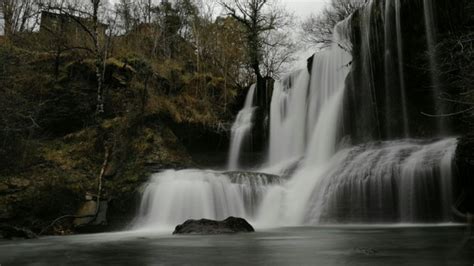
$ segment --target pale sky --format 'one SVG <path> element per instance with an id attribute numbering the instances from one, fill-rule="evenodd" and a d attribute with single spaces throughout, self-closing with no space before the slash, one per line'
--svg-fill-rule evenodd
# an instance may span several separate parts
<path id="1" fill-rule="evenodd" d="M 309 14 L 314 13 L 318 13 L 325 5 L 330 0 L 280 0 L 283 4 L 287 6 L 290 11 L 294 12 L 297 17 L 297 18 L 302 19 L 308 16 Z"/>
<path id="2" fill-rule="evenodd" d="M 291 12 L 294 12 L 297 17 L 297 18 L 302 19 L 308 16 L 309 14 L 313 13 L 317 13 L 324 5 L 330 1 L 331 0 L 276 0 L 278 1 L 285 5 Z M 114 3 L 118 2 L 118 0 L 109 0 L 110 3 Z M 203 0 L 205 2 L 210 0 Z M 159 0 L 154 1 L 159 2 Z M 216 0 L 212 0 L 210 1 L 214 1 Z"/>
<path id="3" fill-rule="evenodd" d="M 313 13 L 319 13 L 324 6 L 328 4 L 330 0 L 280 0 L 282 4 L 286 6 L 289 11 L 294 13 L 296 18 L 300 22 Z M 305 49 L 299 50 L 296 55 L 297 59 L 291 66 L 287 71 L 291 71 L 295 69 L 306 67 L 306 59 L 312 55 L 316 50 L 309 48 Z"/>

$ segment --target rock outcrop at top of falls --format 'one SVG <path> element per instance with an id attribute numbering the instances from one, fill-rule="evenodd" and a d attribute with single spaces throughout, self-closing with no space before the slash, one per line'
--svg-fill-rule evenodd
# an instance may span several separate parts
<path id="1" fill-rule="evenodd" d="M 263 181 L 265 185 L 280 184 L 282 183 L 282 179 L 280 176 L 272 174 L 254 172 L 234 171 L 230 171 L 222 173 L 229 178 L 232 183 L 242 184 L 246 183 L 250 180 L 253 180 L 258 182 Z"/>
<path id="2" fill-rule="evenodd" d="M 202 234 L 200 235 L 209 234 L 222 234 L 245 233 L 249 233 L 255 231 L 253 227 L 243 218 L 229 217 L 222 221 L 218 221 L 205 219 L 195 220 L 188 220 L 180 225 L 176 226 L 175 230 L 172 234 Z"/>

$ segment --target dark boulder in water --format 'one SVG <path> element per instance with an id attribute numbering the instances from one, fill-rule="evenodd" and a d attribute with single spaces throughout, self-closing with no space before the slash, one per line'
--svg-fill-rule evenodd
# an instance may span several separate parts
<path id="1" fill-rule="evenodd" d="M 176 226 L 175 230 L 172 234 L 199 234 L 203 235 L 210 234 L 222 234 L 245 233 L 249 233 L 255 231 L 253 227 L 243 218 L 229 217 L 222 221 L 218 221 L 206 219 L 194 220 L 188 220 L 180 225 Z"/>

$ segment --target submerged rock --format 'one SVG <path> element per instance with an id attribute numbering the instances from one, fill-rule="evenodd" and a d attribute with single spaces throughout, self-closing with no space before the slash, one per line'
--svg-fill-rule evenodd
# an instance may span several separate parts
<path id="1" fill-rule="evenodd" d="M 176 226 L 175 230 L 172 234 L 225 234 L 240 233 L 244 233 L 255 232 L 254 228 L 243 218 L 229 217 L 222 221 L 218 221 L 205 219 L 197 220 L 188 220 L 180 225 Z"/>

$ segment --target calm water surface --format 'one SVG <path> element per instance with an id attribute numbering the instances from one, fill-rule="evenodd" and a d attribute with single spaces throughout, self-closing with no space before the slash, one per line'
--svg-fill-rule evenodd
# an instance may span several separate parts
<path id="1" fill-rule="evenodd" d="M 474 239 L 463 226 L 395 226 L 353 226 L 335 227 L 327 226 L 303 228 L 285 228 L 262 230 L 256 233 L 219 236 L 174 236 L 162 233 L 133 232 L 59 237 L 47 237 L 35 240 L 21 241 L 8 241 L 0 242 L 0 266 L 16 265 L 170 265 L 309 265 L 474 265 Z"/>

